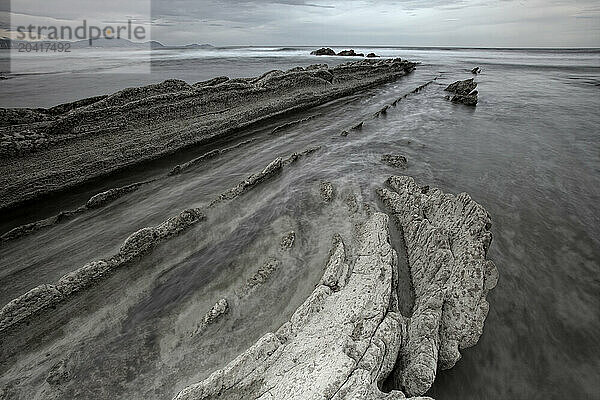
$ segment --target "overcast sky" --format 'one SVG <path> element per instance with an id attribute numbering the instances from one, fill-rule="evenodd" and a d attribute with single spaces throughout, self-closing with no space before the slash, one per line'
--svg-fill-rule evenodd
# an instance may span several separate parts
<path id="1" fill-rule="evenodd" d="M 305 0 L 152 0 L 152 39 L 168 44 L 209 43 L 216 45 L 354 45 L 524 47 L 600 47 L 600 2 L 596 0 L 394 0 L 372 1 Z M 104 0 L 100 3 L 87 0 L 58 0 L 50 2 L 39 0 L 14 0 L 11 11 L 33 16 L 40 23 L 49 18 L 61 21 L 99 20 L 104 22 L 121 21 L 132 15 L 143 17 L 149 10 L 147 0 Z"/>

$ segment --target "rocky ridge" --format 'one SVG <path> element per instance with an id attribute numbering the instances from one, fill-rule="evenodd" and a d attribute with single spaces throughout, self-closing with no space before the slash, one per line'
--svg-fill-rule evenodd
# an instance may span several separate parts
<path id="1" fill-rule="evenodd" d="M 60 190 L 141 162 L 171 153 L 179 149 L 228 135 L 248 126 L 285 113 L 302 110 L 378 85 L 395 80 L 413 70 L 417 64 L 399 59 L 374 59 L 347 63 L 330 68 L 322 64 L 285 71 L 270 71 L 258 77 L 229 79 L 223 77 L 191 85 L 183 81 L 169 80 L 153 85 L 126 89 L 108 96 L 100 96 L 58 106 L 48 109 L 0 109 L 0 185 L 7 190 L 0 192 L 0 209 L 55 191 Z"/>
<path id="2" fill-rule="evenodd" d="M 404 393 L 418 397 L 430 388 L 438 368 L 451 368 L 461 356 L 458 350 L 475 345 L 481 333 L 489 305 L 485 298 L 497 282 L 497 272 L 493 263 L 485 258 L 491 239 L 489 214 L 465 193 L 456 196 L 444 194 L 441 190 L 418 186 L 411 177 L 395 176 L 388 180 L 389 188 L 378 189 L 378 194 L 402 229 L 408 255 L 410 274 L 416 297 L 411 317 L 403 317 L 399 311 L 397 255 L 390 243 L 387 215 L 379 212 L 368 213 L 354 240 L 355 255 L 350 257 L 346 244 L 340 235 L 335 235 L 322 279 L 309 297 L 277 331 L 265 334 L 252 346 L 222 369 L 216 371 L 203 381 L 185 388 L 174 400 L 231 399 L 246 398 L 273 399 L 404 399 Z M 385 380 L 391 381 L 395 389 L 386 394 L 379 389 Z"/>

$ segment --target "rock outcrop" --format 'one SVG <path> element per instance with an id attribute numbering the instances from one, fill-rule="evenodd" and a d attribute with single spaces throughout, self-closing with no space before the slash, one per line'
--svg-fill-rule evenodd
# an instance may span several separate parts
<path id="1" fill-rule="evenodd" d="M 364 54 L 362 53 L 357 53 L 352 49 L 348 50 L 344 50 L 337 53 L 337 56 L 349 56 L 360 57 L 364 57 Z"/>
<path id="2" fill-rule="evenodd" d="M 377 386 L 391 373 L 399 350 L 403 343 L 403 317 L 397 312 L 394 273 L 397 257 L 389 242 L 388 229 L 388 216 L 376 212 L 363 226 L 357 242 L 357 257 L 349 268 L 344 243 L 338 236 L 334 241 L 334 245 L 321 282 L 287 322 L 274 333 L 268 333 L 224 368 L 215 372 L 202 382 L 185 388 L 176 396 L 177 400 L 260 398 L 261 399 L 400 399 L 405 397 L 400 392 L 382 393 Z"/>
<path id="3" fill-rule="evenodd" d="M 335 56 L 336 54 L 334 50 L 330 48 L 320 48 L 322 49 L 315 50 L 310 53 L 311 55 L 324 56 L 322 55 L 331 56 Z"/>
<path id="4" fill-rule="evenodd" d="M 223 77 L 193 85 L 177 80 L 168 80 L 159 84 L 126 89 L 108 96 L 101 96 L 62 105 L 48 109 L 0 109 L 0 186 L 4 189 L 0 193 L 0 209 L 67 188 L 141 162 L 160 157 L 187 146 L 203 143 L 230 135 L 253 124 L 287 113 L 302 110 L 394 80 L 412 71 L 416 64 L 398 59 L 381 59 L 345 63 L 329 69 L 326 65 L 316 65 L 292 71 L 270 71 L 258 77 L 229 79 Z"/>
<path id="5" fill-rule="evenodd" d="M 489 306 L 485 296 L 496 284 L 498 277 L 496 268 L 492 261 L 485 259 L 492 238 L 490 230 L 491 222 L 488 213 L 465 192 L 458 195 L 444 194 L 441 190 L 418 186 L 412 177 L 396 176 L 387 180 L 391 189 L 380 189 L 377 193 L 401 225 L 406 245 L 410 272 L 415 293 L 415 303 L 408 327 L 407 337 L 402 348 L 394 379 L 396 385 L 403 387 L 411 396 L 425 393 L 433 383 L 438 368 L 445 369 L 452 368 L 461 356 L 459 350 L 475 345 L 480 337 Z"/>
<path id="6" fill-rule="evenodd" d="M 444 90 L 455 94 L 451 97 L 451 101 L 455 103 L 460 103 L 471 106 L 475 106 L 478 101 L 477 92 L 475 89 L 477 85 L 473 78 L 462 81 L 459 81 L 452 83 Z"/>
<path id="7" fill-rule="evenodd" d="M 382 156 L 381 161 L 393 167 L 397 168 L 401 168 L 403 169 L 407 167 L 407 160 L 404 156 L 396 154 L 386 154 Z"/>
<path id="8" fill-rule="evenodd" d="M 368 58 L 378 58 L 381 56 L 379 56 L 374 53 L 370 53 L 365 56 Z"/>

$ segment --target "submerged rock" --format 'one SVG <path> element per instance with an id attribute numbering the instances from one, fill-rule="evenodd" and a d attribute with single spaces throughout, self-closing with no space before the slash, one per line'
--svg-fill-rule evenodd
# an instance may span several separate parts
<path id="1" fill-rule="evenodd" d="M 381 161 L 393 167 L 398 168 L 406 168 L 407 166 L 407 160 L 404 156 L 396 154 L 386 154 L 381 157 Z"/>
<path id="2" fill-rule="evenodd" d="M 331 56 L 335 56 L 336 54 L 334 50 L 330 48 L 320 48 L 322 49 L 315 50 L 310 53 L 312 55 L 322 56 L 323 55 Z"/>

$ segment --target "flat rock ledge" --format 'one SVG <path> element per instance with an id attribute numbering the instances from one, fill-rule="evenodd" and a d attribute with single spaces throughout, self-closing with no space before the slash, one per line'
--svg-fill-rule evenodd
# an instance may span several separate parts
<path id="1" fill-rule="evenodd" d="M 414 395 L 425 393 L 432 385 L 438 368 L 449 369 L 462 357 L 459 350 L 475 345 L 482 333 L 489 306 L 486 297 L 489 290 L 495 287 L 498 279 L 497 269 L 492 261 L 486 260 L 486 254 L 492 239 L 490 215 L 465 192 L 458 195 L 446 194 L 437 188 L 431 189 L 417 185 L 413 178 L 405 176 L 393 176 L 387 180 L 391 189 L 378 189 L 379 196 L 401 226 L 406 244 L 410 272 L 415 293 L 415 303 L 408 327 L 408 336 L 402 348 L 394 378 L 395 384 L 404 388 L 407 393 Z"/>

